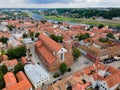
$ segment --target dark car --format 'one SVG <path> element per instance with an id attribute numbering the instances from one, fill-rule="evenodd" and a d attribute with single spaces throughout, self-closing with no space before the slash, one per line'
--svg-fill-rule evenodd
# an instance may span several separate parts
<path id="1" fill-rule="evenodd" d="M 105 64 L 111 63 L 116 61 L 116 59 L 112 58 L 108 58 L 110 59 L 106 59 L 102 62 Z"/>

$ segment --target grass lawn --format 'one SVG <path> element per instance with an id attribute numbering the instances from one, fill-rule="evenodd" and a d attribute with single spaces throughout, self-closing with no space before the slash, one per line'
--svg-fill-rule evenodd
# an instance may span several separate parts
<path id="1" fill-rule="evenodd" d="M 108 25 L 112 27 L 120 27 L 120 23 L 116 22 L 112 22 L 112 19 L 111 22 L 106 20 L 102 21 L 100 21 L 89 19 L 75 18 L 66 17 L 60 16 L 44 16 L 45 18 L 54 20 L 63 21 L 72 22 L 84 24 L 95 25 L 99 26 L 97 25 L 101 24 Z"/>

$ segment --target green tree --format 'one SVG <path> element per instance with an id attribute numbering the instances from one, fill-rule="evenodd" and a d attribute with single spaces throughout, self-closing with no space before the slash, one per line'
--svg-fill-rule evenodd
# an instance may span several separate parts
<path id="1" fill-rule="evenodd" d="M 80 34 L 79 38 L 79 42 L 81 40 L 87 39 L 89 37 L 85 34 Z"/>
<path id="2" fill-rule="evenodd" d="M 52 35 L 51 33 L 50 38 L 56 41 L 57 39 L 55 35 L 53 33 Z"/>
<path id="3" fill-rule="evenodd" d="M 22 56 L 26 56 L 26 50 L 24 46 L 20 46 L 15 48 L 9 49 L 7 52 L 7 56 L 8 54 L 9 59 L 16 59 L 14 58 L 18 59 L 22 57 Z"/>
<path id="4" fill-rule="evenodd" d="M 90 34 L 89 33 L 85 33 L 86 37 L 89 38 L 90 38 Z"/>
<path id="5" fill-rule="evenodd" d="M 106 43 L 110 40 L 107 38 L 100 38 L 99 41 L 105 43 Z"/>
<path id="6" fill-rule="evenodd" d="M 37 39 L 40 34 L 38 31 L 35 35 L 35 39 L 36 37 Z"/>
<path id="7" fill-rule="evenodd" d="M 28 34 L 25 34 L 24 32 L 23 37 L 24 38 L 28 38 Z"/>
<path id="8" fill-rule="evenodd" d="M 63 37 L 61 36 L 57 36 L 57 40 L 59 41 L 56 42 L 62 43 L 63 41 Z"/>
<path id="9" fill-rule="evenodd" d="M 81 55 L 81 51 L 80 53 L 79 49 L 75 48 L 73 48 L 73 52 L 74 60 L 78 59 Z"/>
<path id="10" fill-rule="evenodd" d="M 3 77 L 4 75 L 2 71 L 0 69 L 0 82 L 4 81 L 3 80 Z"/>
<path id="11" fill-rule="evenodd" d="M 108 33 L 106 36 L 109 38 L 115 39 L 115 38 L 112 33 Z"/>
<path id="12" fill-rule="evenodd" d="M 66 63 L 61 63 L 61 64 L 59 69 L 62 74 L 63 74 L 67 71 L 67 67 Z"/>
<path id="13" fill-rule="evenodd" d="M 24 65 L 22 63 L 18 63 L 14 68 L 14 72 L 16 73 L 20 71 L 24 71 Z"/>
<path id="14" fill-rule="evenodd" d="M 52 76 L 55 78 L 59 77 L 60 76 L 59 73 L 56 73 Z"/>
<path id="15" fill-rule="evenodd" d="M 4 65 L 1 66 L 1 67 L 3 74 L 6 74 L 8 71 L 7 67 Z"/>
<path id="16" fill-rule="evenodd" d="M 50 38 L 57 42 L 62 43 L 63 41 L 63 37 L 61 36 L 57 36 L 53 34 L 52 35 L 51 33 Z"/>
<path id="17" fill-rule="evenodd" d="M 8 39 L 7 37 L 1 37 L 0 40 L 0 42 L 5 43 L 3 44 L 7 43 Z"/>
<path id="18" fill-rule="evenodd" d="M 11 31 L 16 27 L 12 25 L 7 25 L 8 29 Z"/>
<path id="19" fill-rule="evenodd" d="M 103 23 L 102 25 L 101 23 L 98 27 L 98 29 L 100 29 L 104 27 Z"/>
<path id="20" fill-rule="evenodd" d="M 43 24 L 44 24 L 48 21 L 44 20 L 39 21 Z"/>
<path id="21" fill-rule="evenodd" d="M 31 38 L 32 37 L 34 36 L 34 33 L 30 31 L 29 33 Z"/>

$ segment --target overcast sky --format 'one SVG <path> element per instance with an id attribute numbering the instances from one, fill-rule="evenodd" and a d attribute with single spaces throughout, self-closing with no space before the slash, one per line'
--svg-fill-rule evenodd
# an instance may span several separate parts
<path id="1" fill-rule="evenodd" d="M 120 0 L 0 0 L 0 8 L 77 8 L 92 7 L 120 7 Z"/>

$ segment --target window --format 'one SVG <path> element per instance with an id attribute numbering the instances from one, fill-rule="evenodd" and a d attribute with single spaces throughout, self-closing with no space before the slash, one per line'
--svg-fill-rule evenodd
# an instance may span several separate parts
<path id="1" fill-rule="evenodd" d="M 63 53 L 61 53 L 61 60 L 63 60 Z"/>

